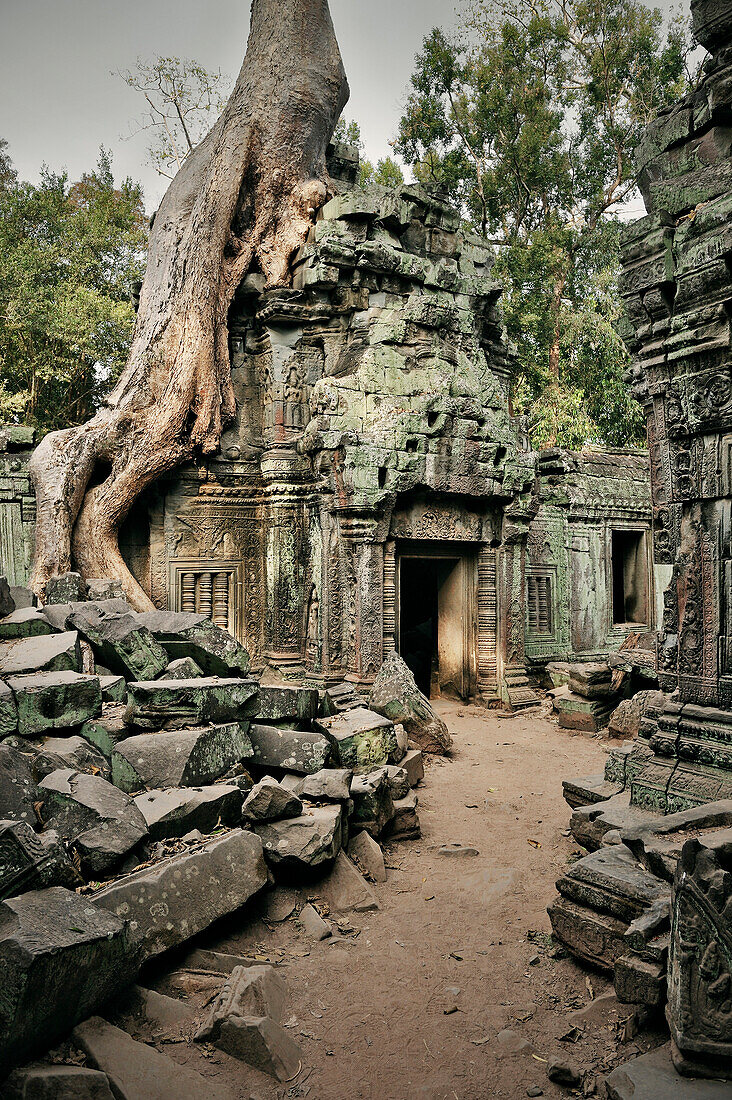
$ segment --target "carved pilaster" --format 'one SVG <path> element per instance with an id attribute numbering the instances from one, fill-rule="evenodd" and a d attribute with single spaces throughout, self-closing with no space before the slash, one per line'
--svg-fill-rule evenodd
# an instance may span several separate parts
<path id="1" fill-rule="evenodd" d="M 497 577 L 497 551 L 486 546 L 481 546 L 478 558 L 478 641 L 477 645 L 478 657 L 478 693 L 484 698 L 495 698 L 497 693 L 498 679 L 498 600 Z"/>
<path id="2" fill-rule="evenodd" d="M 383 646 L 384 655 L 396 651 L 396 545 L 394 540 L 389 540 L 384 547 L 383 614 Z"/>

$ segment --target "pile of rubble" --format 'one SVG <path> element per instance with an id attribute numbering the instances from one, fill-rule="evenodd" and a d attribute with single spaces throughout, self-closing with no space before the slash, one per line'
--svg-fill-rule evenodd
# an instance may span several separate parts
<path id="1" fill-rule="evenodd" d="M 135 1041 L 94 1015 L 109 999 L 133 983 L 143 964 L 186 941 L 273 884 L 312 881 L 329 873 L 328 887 L 362 910 L 373 906 L 373 893 L 362 871 L 377 880 L 386 874 L 378 840 L 420 836 L 415 787 L 424 775 L 422 753 L 413 738 L 423 735 L 429 746 L 449 744 L 449 737 L 397 657 L 388 661 L 374 687 L 372 710 L 345 684 L 323 690 L 289 683 L 263 684 L 249 674 L 249 655 L 234 638 L 199 613 L 133 612 L 114 581 L 84 581 L 75 573 L 49 581 L 45 605 L 37 608 L 30 593 L 0 583 L 0 1065 L 6 1071 L 51 1047 L 77 1025 L 73 1041 L 112 1079 L 120 1043 Z M 299 1059 L 279 1021 L 284 993 L 278 976 L 256 967 L 232 971 L 198 1036 L 285 1080 Z M 315 939 L 328 933 L 327 922 L 310 906 L 299 917 Z M 144 1048 L 143 1059 L 164 1057 Z"/>

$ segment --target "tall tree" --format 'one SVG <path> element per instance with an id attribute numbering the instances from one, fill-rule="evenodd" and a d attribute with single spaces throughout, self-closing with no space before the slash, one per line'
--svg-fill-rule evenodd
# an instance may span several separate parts
<path id="1" fill-rule="evenodd" d="M 604 388 L 603 370 L 609 369 L 616 383 L 626 362 L 622 344 L 608 328 L 607 296 L 599 292 L 617 266 L 618 212 L 635 191 L 633 153 L 643 128 L 661 106 L 677 99 L 684 76 L 685 39 L 678 23 L 665 30 L 661 13 L 636 0 L 504 0 L 499 6 L 487 0 L 473 0 L 466 7 L 466 34 L 460 43 L 435 28 L 417 58 L 413 86 L 399 130 L 397 149 L 423 181 L 435 180 L 458 201 L 475 227 L 494 241 L 498 252 L 497 272 L 506 281 L 506 323 L 518 346 L 520 371 L 515 402 L 532 406 L 534 439 L 538 444 L 635 441 L 639 436 L 641 419 L 620 385 Z M 592 357 L 583 356 L 588 343 L 604 349 L 594 360 L 604 368 L 592 370 Z"/>
<path id="2" fill-rule="evenodd" d="M 68 571 L 73 559 L 83 575 L 119 577 L 132 605 L 149 609 L 151 602 L 129 571 L 119 550 L 119 529 L 140 493 L 163 474 L 198 454 L 209 455 L 217 451 L 223 426 L 235 416 L 228 346 L 227 316 L 235 290 L 250 269 L 262 271 L 268 289 L 290 286 L 290 261 L 307 237 L 316 214 L 329 195 L 324 153 L 349 94 L 327 0 L 253 0 L 249 41 L 243 65 L 223 113 L 209 134 L 189 155 L 167 191 L 151 228 L 147 267 L 130 355 L 121 379 L 96 416 L 82 426 L 46 436 L 31 461 L 38 508 L 33 588 L 41 593 L 49 577 Z"/>
<path id="3" fill-rule="evenodd" d="M 142 278 L 147 226 L 140 187 L 128 179 L 115 187 L 109 154 L 102 149 L 97 168 L 72 185 L 66 175 L 44 170 L 39 184 L 18 183 L 10 163 L 0 179 L 0 422 L 30 422 L 43 432 L 80 423 L 95 412 L 103 395 L 116 380 L 127 358 L 134 325 L 134 311 L 130 298 L 130 284 Z"/>

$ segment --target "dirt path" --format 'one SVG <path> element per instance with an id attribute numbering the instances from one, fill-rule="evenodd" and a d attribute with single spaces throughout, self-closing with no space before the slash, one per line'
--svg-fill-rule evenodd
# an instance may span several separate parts
<path id="1" fill-rule="evenodd" d="M 610 988 L 607 979 L 579 968 L 570 959 L 554 957 L 545 935 L 532 941 L 529 932 L 550 932 L 546 907 L 554 895 L 554 883 L 577 848 L 566 834 L 570 812 L 561 794 L 561 778 L 600 771 L 604 762 L 603 741 L 562 732 L 553 721 L 535 714 L 505 720 L 480 709 L 444 703 L 438 707 L 455 735 L 453 760 L 431 762 L 418 796 L 423 839 L 392 844 L 387 850 L 388 882 L 376 887 L 380 911 L 348 917 L 354 933 L 312 945 L 295 920 L 269 925 L 258 918 L 242 933 L 231 926 L 203 945 L 239 954 L 262 952 L 282 961 L 290 996 L 285 1019 L 303 1048 L 305 1067 L 295 1082 L 285 1087 L 218 1052 L 166 1045 L 166 1053 L 228 1083 L 239 1098 L 309 1097 L 313 1100 L 478 1100 L 526 1097 L 526 1090 L 539 1086 L 547 1097 L 567 1096 L 567 1091 L 546 1080 L 547 1060 L 568 1056 L 581 1067 L 625 1060 L 653 1042 L 653 1034 L 619 1047 L 611 1023 L 597 1007 L 587 1036 L 573 1046 L 555 1039 L 566 1011 L 584 1006 Z M 450 841 L 477 847 L 479 855 L 445 858 L 435 848 Z"/>

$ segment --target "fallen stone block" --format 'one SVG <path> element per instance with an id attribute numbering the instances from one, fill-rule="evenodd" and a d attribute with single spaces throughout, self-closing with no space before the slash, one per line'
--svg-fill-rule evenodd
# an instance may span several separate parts
<path id="1" fill-rule="evenodd" d="M 612 671 L 607 663 L 596 662 L 570 664 L 568 685 L 571 692 L 578 694 L 587 699 L 597 699 L 606 697 L 612 694 Z"/>
<path id="2" fill-rule="evenodd" d="M 237 965 L 247 967 L 261 964 L 261 960 L 257 960 L 251 957 L 246 957 L 198 948 L 191 951 L 184 958 L 183 963 L 185 967 L 192 971 L 198 970 L 229 975 Z M 279 963 L 269 963 L 275 966 Z"/>
<path id="3" fill-rule="evenodd" d="M 298 918 L 310 939 L 319 942 L 332 936 L 332 928 L 320 915 L 312 905 L 308 904 L 301 911 Z"/>
<path id="4" fill-rule="evenodd" d="M 8 685 L 0 680 L 0 739 L 7 737 L 15 733 L 18 728 L 18 713 L 15 697 Z"/>
<path id="5" fill-rule="evenodd" d="M 604 1081 L 608 1100 L 729 1100 L 730 1088 L 729 1082 L 694 1080 L 680 1076 L 674 1067 L 671 1052 L 671 1043 L 667 1044 L 651 1052 L 633 1059 L 614 1069 Z"/>
<path id="6" fill-rule="evenodd" d="M 188 680 L 204 676 L 203 671 L 195 661 L 190 657 L 184 657 L 172 661 L 168 664 L 161 678 L 169 680 Z"/>
<path id="7" fill-rule="evenodd" d="M 369 706 L 373 710 L 404 726 L 409 737 L 423 752 L 442 753 L 449 751 L 452 739 L 445 723 L 436 715 L 429 701 L 418 688 L 412 672 L 399 655 L 394 652 L 387 656 L 373 684 L 369 698 Z"/>
<path id="8" fill-rule="evenodd" d="M 137 735 L 118 742 L 111 756 L 113 782 L 122 790 L 129 792 L 138 791 L 145 787 L 165 788 L 207 785 L 222 777 L 231 767 L 253 754 L 246 722 L 232 722 L 221 725 L 213 725 L 200 728 Z"/>
<path id="9" fill-rule="evenodd" d="M 608 732 L 610 737 L 626 739 L 632 739 L 638 736 L 643 720 L 648 717 L 656 717 L 664 708 L 668 698 L 663 692 L 652 690 L 638 692 L 630 698 L 622 701 L 613 711 L 608 722 Z"/>
<path id="10" fill-rule="evenodd" d="M 95 602 L 91 612 L 87 601 L 78 601 L 54 605 L 45 605 L 39 610 L 55 631 L 68 631 L 71 618 L 74 614 L 83 613 L 91 614 L 98 618 L 102 616 L 117 616 L 130 614 L 131 608 L 125 599 L 117 598 L 108 600 Z"/>
<path id="11" fill-rule="evenodd" d="M 64 672 L 44 672 L 8 678 L 8 684 L 14 695 L 18 712 L 18 731 L 21 736 L 28 737 L 43 735 L 46 731 L 69 729 L 81 725 L 88 719 L 96 717 L 101 713 L 102 704 L 101 687 L 98 677 L 68 671 Z"/>
<path id="12" fill-rule="evenodd" d="M 106 1074 L 100 1071 L 73 1065 L 51 1065 L 14 1071 L 6 1085 L 5 1100 L 114 1100 Z"/>
<path id="13" fill-rule="evenodd" d="M 124 676 L 127 680 L 142 681 L 153 680 L 163 672 L 168 663 L 168 657 L 164 649 L 132 613 L 121 615 L 109 615 L 103 611 L 97 611 L 101 604 L 89 603 L 70 615 L 69 622 L 92 647 L 96 660 L 109 668 L 111 672 Z"/>
<path id="14" fill-rule="evenodd" d="M 125 599 L 122 581 L 111 578 L 89 578 L 87 581 L 87 599 L 89 602 L 106 601 L 112 599 Z"/>
<path id="15" fill-rule="evenodd" d="M 33 804 L 36 800 L 36 786 L 32 772 L 32 761 L 33 757 L 8 744 L 0 744 L 0 811 L 3 817 L 18 821 L 24 821 L 31 825 L 37 823 Z"/>
<path id="16" fill-rule="evenodd" d="M 333 912 L 345 912 L 349 911 L 362 912 L 371 911 L 380 908 L 374 892 L 366 880 L 343 851 L 338 851 L 330 876 L 320 884 L 319 888 Z"/>
<path id="17" fill-rule="evenodd" d="M 238 909 L 268 882 L 268 876 L 260 839 L 251 832 L 235 830 L 205 842 L 200 848 L 168 858 L 131 874 L 97 890 L 91 897 L 95 905 L 108 910 L 129 921 L 131 939 L 139 948 L 143 958 L 148 959 L 186 941 L 221 917 Z"/>
<path id="18" fill-rule="evenodd" d="M 628 954 L 617 958 L 614 965 L 614 986 L 618 1000 L 625 1004 L 642 1004 L 651 1007 L 659 1007 L 665 1004 L 667 968 L 665 963 L 643 959 L 636 955 Z"/>
<path id="19" fill-rule="evenodd" d="M 397 750 L 397 741 L 393 721 L 362 707 L 349 710 L 329 718 L 318 718 L 314 724 L 331 742 L 335 758 L 342 767 L 350 768 L 357 774 L 368 772 L 379 766 L 386 765 Z"/>
<path id="20" fill-rule="evenodd" d="M 119 675 L 99 675 L 103 703 L 124 703 L 126 699 L 126 682 L 123 676 Z"/>
<path id="21" fill-rule="evenodd" d="M 362 775 L 355 775 L 351 785 L 351 794 L 354 804 L 353 820 L 355 825 L 369 832 L 372 836 L 377 837 L 383 832 L 393 819 L 395 814 L 387 770 L 383 767 Z"/>
<path id="22" fill-rule="evenodd" d="M 554 936 L 574 955 L 601 969 L 612 970 L 617 959 L 628 951 L 624 937 L 628 927 L 626 923 L 610 915 L 598 912 L 564 897 L 559 896 L 547 907 Z"/>
<path id="23" fill-rule="evenodd" d="M 579 807 L 573 811 L 570 821 L 570 830 L 576 842 L 589 851 L 595 851 L 601 847 L 608 833 L 630 829 L 649 824 L 656 816 L 638 807 L 630 806 L 630 792 L 626 791 L 606 801 Z"/>
<path id="24" fill-rule="evenodd" d="M 662 817 L 648 811 L 639 810 L 640 821 L 629 821 L 622 832 L 623 842 L 644 867 L 660 878 L 672 884 L 685 842 L 693 836 L 702 840 L 708 837 L 714 839 L 717 834 L 732 827 L 732 800 L 725 799 L 698 806 Z"/>
<path id="25" fill-rule="evenodd" d="M 202 615 L 185 612 L 153 611 L 137 615 L 137 620 L 150 631 L 172 659 L 191 657 L 207 676 L 234 677 L 246 676 L 250 667 L 249 653 L 233 636 Z"/>
<path id="26" fill-rule="evenodd" d="M 81 668 L 81 654 L 78 635 L 74 630 L 58 634 L 41 635 L 0 643 L 0 676 L 6 677 L 45 672 L 79 672 Z"/>
<path id="27" fill-rule="evenodd" d="M 395 801 L 404 798 L 410 793 L 411 787 L 409 780 L 408 774 L 405 769 L 397 765 L 387 765 L 386 768 L 388 781 L 392 797 Z"/>
<path id="28" fill-rule="evenodd" d="M 660 901 L 667 905 L 671 894 L 669 885 L 646 870 L 624 845 L 605 847 L 576 861 L 557 882 L 557 887 L 562 895 L 584 905 L 595 907 L 600 911 L 608 913 L 629 924 Z"/>
<path id="29" fill-rule="evenodd" d="M 5 576 L 0 577 L 0 616 L 4 618 L 15 610 L 16 605 L 13 599 L 11 589 Z"/>
<path id="30" fill-rule="evenodd" d="M 79 735 L 83 737 L 98 749 L 110 761 L 117 743 L 126 739 L 130 736 L 130 728 L 124 719 L 125 709 L 124 704 L 103 704 L 101 717 L 85 721 L 79 730 Z"/>
<path id="31" fill-rule="evenodd" d="M 37 606 L 37 598 L 34 592 L 25 586 L 14 586 L 10 585 L 10 593 L 16 610 Z M 4 605 L 7 606 L 7 600 Z"/>
<path id="32" fill-rule="evenodd" d="M 68 572 L 58 576 L 49 578 L 45 585 L 44 599 L 46 605 L 60 604 L 85 600 L 87 592 L 86 583 L 78 572 Z"/>
<path id="33" fill-rule="evenodd" d="M 407 774 L 410 788 L 416 787 L 424 778 L 424 760 L 421 750 L 415 749 L 407 752 L 399 763 L 399 765 Z"/>
<path id="34" fill-rule="evenodd" d="M 230 1093 L 209 1078 L 173 1061 L 150 1046 L 136 1041 L 124 1032 L 99 1017 L 91 1017 L 74 1029 L 72 1036 L 73 1043 L 83 1050 L 91 1064 L 106 1073 L 117 1100 L 203 1100 L 230 1100 Z"/>
<path id="35" fill-rule="evenodd" d="M 273 778 L 266 776 L 254 786 L 244 801 L 242 813 L 245 819 L 258 822 L 274 821 L 286 818 L 298 817 L 302 812 L 304 806 L 298 797 L 284 788 Z"/>
<path id="36" fill-rule="evenodd" d="M 608 697 L 597 699 L 589 699 L 567 689 L 563 689 L 554 696 L 553 707 L 559 718 L 559 727 L 582 732 L 597 732 L 606 727 L 615 703 Z"/>
<path id="37" fill-rule="evenodd" d="M 282 821 L 255 825 L 254 830 L 261 839 L 265 858 L 277 876 L 309 877 L 315 872 L 323 872 L 334 860 L 341 847 L 343 816 L 341 805 L 307 808 L 301 817 L 286 819 Z"/>
<path id="38" fill-rule="evenodd" d="M 321 770 L 326 766 L 331 753 L 330 741 L 320 733 L 302 732 L 253 723 L 250 729 L 250 736 L 253 748 L 253 762 L 262 767 L 279 768 L 301 774 L 312 774 Z"/>
<path id="39" fill-rule="evenodd" d="M 52 628 L 44 616 L 35 607 L 25 607 L 11 613 L 0 621 L 0 641 L 10 641 L 52 634 Z"/>
<path id="40" fill-rule="evenodd" d="M 418 798 L 411 790 L 403 799 L 394 799 L 393 803 L 394 811 L 394 816 L 389 830 L 390 838 L 396 840 L 412 839 L 421 837 L 421 827 L 417 811 Z"/>
<path id="41" fill-rule="evenodd" d="M 256 714 L 258 706 L 258 686 L 255 681 L 240 679 L 221 679 L 214 677 L 203 677 L 187 680 L 132 682 L 128 683 L 128 703 L 126 719 L 131 725 L 150 730 L 173 729 L 245 720 Z"/>
<path id="42" fill-rule="evenodd" d="M 100 777 L 66 769 L 51 773 L 38 786 L 39 797 L 43 800 L 41 813 L 46 824 L 51 826 L 79 852 L 83 869 L 92 877 L 98 877 L 113 867 L 148 834 L 145 819 L 130 797 Z"/>
<path id="43" fill-rule="evenodd" d="M 268 1017 L 233 1017 L 228 1018 L 222 1025 L 216 1044 L 219 1049 L 257 1069 L 281 1081 L 291 1081 L 302 1067 L 302 1059 L 299 1047 L 283 1027 Z"/>
<path id="44" fill-rule="evenodd" d="M 266 723 L 283 721 L 302 722 L 314 719 L 318 715 L 319 698 L 317 689 L 300 687 L 292 685 L 263 685 L 259 689 L 260 693 L 258 718 Z"/>
<path id="45" fill-rule="evenodd" d="M 55 833 L 37 835 L 26 821 L 0 820 L 0 900 L 34 890 L 55 886 L 75 887 L 82 884 L 83 880 L 61 846 Z"/>
<path id="46" fill-rule="evenodd" d="M 197 1017 L 196 1012 L 184 1002 L 176 998 L 167 996 L 135 984 L 131 989 L 125 1006 L 130 1005 L 137 1015 L 142 1016 L 147 1024 L 153 1028 L 156 1033 L 165 1037 L 172 1037 L 191 1030 Z"/>
<path id="47" fill-rule="evenodd" d="M 363 705 L 363 700 L 356 691 L 353 684 L 349 682 L 341 682 L 327 688 L 320 693 L 319 712 L 320 717 L 329 717 L 347 710 Z"/>
<path id="48" fill-rule="evenodd" d="M 331 769 L 325 768 L 296 782 L 294 790 L 299 796 L 312 801 L 347 801 L 350 797 L 350 787 L 353 774 L 350 769 Z"/>
<path id="49" fill-rule="evenodd" d="M 387 878 L 383 853 L 381 847 L 370 835 L 366 830 L 360 830 L 348 843 L 348 854 L 361 870 L 374 882 L 385 882 Z"/>
<path id="50" fill-rule="evenodd" d="M 70 737 L 50 738 L 45 740 L 40 750 L 33 759 L 32 769 L 35 780 L 39 782 L 52 772 L 64 769 L 69 769 L 94 775 L 99 775 L 106 780 L 110 779 L 111 771 L 109 763 L 99 750 L 83 737 L 75 735 Z"/>
<path id="51" fill-rule="evenodd" d="M 267 965 L 259 965 L 250 967 L 236 966 L 224 983 L 220 992 L 209 1008 L 203 1021 L 194 1038 L 199 1041 L 216 1041 L 219 1037 L 222 1025 L 231 1016 L 268 1016 L 278 1023 L 282 1018 L 287 992 L 284 980 L 274 967 Z"/>
<path id="52" fill-rule="evenodd" d="M 625 784 L 621 781 L 607 781 L 603 772 L 595 775 L 562 781 L 563 795 L 570 808 L 575 809 L 579 807 L 607 801 L 624 791 Z"/>
<path id="53" fill-rule="evenodd" d="M 170 837 L 181 837 L 195 828 L 204 834 L 211 833 L 218 824 L 232 825 L 241 820 L 242 792 L 238 786 L 217 784 L 210 786 L 180 789 L 154 790 L 138 795 L 134 800 L 145 820 L 150 836 L 155 840 Z"/>
<path id="54" fill-rule="evenodd" d="M 99 908 L 89 899 L 61 887 L 28 892 L 0 903 L 0 971 L 3 975 L 2 1026 L 0 1030 L 0 1065 L 10 1068 L 45 1050 L 66 1034 L 73 1025 L 95 1011 L 116 992 L 133 980 L 138 966 L 138 959 L 129 939 L 124 920 Z"/>

